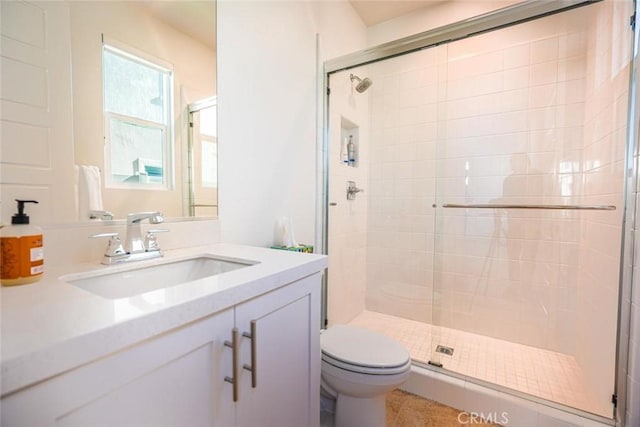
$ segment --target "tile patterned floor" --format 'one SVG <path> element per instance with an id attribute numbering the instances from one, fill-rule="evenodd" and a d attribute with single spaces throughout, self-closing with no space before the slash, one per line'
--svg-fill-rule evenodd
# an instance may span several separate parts
<path id="1" fill-rule="evenodd" d="M 471 425 L 470 420 L 470 415 L 457 409 L 435 402 L 401 390 L 397 389 L 386 395 L 386 427 L 449 427 L 468 426 L 489 427 L 500 426 L 497 424 L 487 423 L 475 418 Z M 325 400 L 325 407 L 321 413 L 321 427 L 334 427 L 334 405 Z"/>
<path id="2" fill-rule="evenodd" d="M 386 401 L 387 422 L 386 423 L 387 427 L 448 427 L 467 426 L 471 425 L 469 415 L 457 409 L 399 390 L 395 390 L 387 394 Z M 474 420 L 472 425 L 481 427 L 498 426 L 498 424 L 481 422 L 480 420 Z"/>
<path id="3" fill-rule="evenodd" d="M 437 357 L 446 369 L 569 406 L 607 417 L 611 415 L 611 407 L 596 401 L 590 393 L 583 374 L 574 357 L 568 355 L 442 327 L 434 327 L 423 323 L 369 311 L 364 311 L 350 323 L 352 324 L 374 330 L 396 339 L 409 349 L 412 359 L 425 363 Z M 438 354 L 431 356 L 431 340 L 435 343 L 454 348 L 453 356 Z"/>

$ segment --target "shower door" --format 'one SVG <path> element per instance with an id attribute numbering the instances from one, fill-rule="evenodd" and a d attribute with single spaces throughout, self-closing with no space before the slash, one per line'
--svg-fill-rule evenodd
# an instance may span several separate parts
<path id="1" fill-rule="evenodd" d="M 408 347 L 414 363 L 524 397 L 561 404 L 611 419 L 615 389 L 619 273 L 620 269 L 630 61 L 633 34 L 628 25 L 634 2 L 606 0 L 544 17 L 520 23 L 491 31 L 471 31 L 476 35 L 461 39 L 459 27 L 453 36 L 434 29 L 439 38 L 429 47 L 420 46 L 377 59 L 368 51 L 359 54 L 348 67 L 339 57 L 329 72 L 329 282 L 329 322 L 353 322 L 387 334 Z M 340 142 L 351 135 L 358 140 L 358 160 L 352 167 L 340 164 Z M 364 93 L 356 92 L 350 73 L 374 82 Z M 366 191 L 346 201 L 348 180 Z"/>
<path id="2" fill-rule="evenodd" d="M 436 195 L 433 209 L 436 213 L 434 264 L 432 359 L 448 370 L 469 377 L 611 418 L 613 406 L 619 274 L 622 225 L 627 104 L 632 33 L 625 24 L 632 12 L 630 2 L 603 2 L 447 44 L 439 59 L 435 171 Z"/>
<path id="3" fill-rule="evenodd" d="M 214 96 L 189 105 L 189 129 L 188 152 L 188 211 L 190 216 L 218 216 L 217 187 L 217 101 Z"/>

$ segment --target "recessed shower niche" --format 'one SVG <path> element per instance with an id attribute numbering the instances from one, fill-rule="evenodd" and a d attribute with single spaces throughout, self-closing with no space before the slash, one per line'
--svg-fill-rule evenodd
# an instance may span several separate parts
<path id="1" fill-rule="evenodd" d="M 359 163 L 359 139 L 360 127 L 356 124 L 345 117 L 341 117 L 340 148 L 339 157 L 340 155 L 340 162 L 346 166 L 357 167 Z"/>

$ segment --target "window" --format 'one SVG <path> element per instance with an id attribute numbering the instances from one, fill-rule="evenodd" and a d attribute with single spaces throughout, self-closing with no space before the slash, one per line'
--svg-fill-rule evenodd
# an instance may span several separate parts
<path id="1" fill-rule="evenodd" d="M 172 185 L 172 125 L 172 74 L 171 67 L 149 57 L 135 54 L 129 49 L 125 50 L 105 42 L 103 46 L 103 95 L 105 134 L 105 174 L 107 187 L 120 188 L 169 189 Z"/>

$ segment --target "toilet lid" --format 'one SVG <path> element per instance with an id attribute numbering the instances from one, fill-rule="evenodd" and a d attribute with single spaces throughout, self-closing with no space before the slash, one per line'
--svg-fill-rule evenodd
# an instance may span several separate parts
<path id="1" fill-rule="evenodd" d="M 385 336 L 369 330 L 349 325 L 334 325 L 320 335 L 322 353 L 334 359 L 353 365 L 376 368 L 391 368 L 406 365 L 409 360 L 409 354 L 406 348 L 395 341 Z"/>

